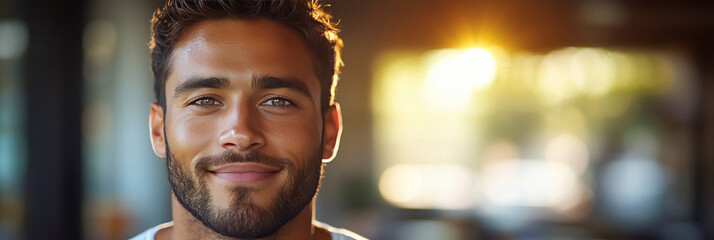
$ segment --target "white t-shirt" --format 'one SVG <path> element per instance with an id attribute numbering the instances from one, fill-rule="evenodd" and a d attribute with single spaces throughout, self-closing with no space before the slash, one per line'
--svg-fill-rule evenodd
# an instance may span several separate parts
<path id="1" fill-rule="evenodd" d="M 355 233 L 345 229 L 339 228 L 335 228 L 324 223 L 319 222 L 315 222 L 314 225 L 329 231 L 333 240 L 367 240 L 367 239 Z M 154 240 L 156 234 L 159 230 L 173 226 L 173 222 L 167 222 L 151 228 L 132 238 L 129 240 Z"/>

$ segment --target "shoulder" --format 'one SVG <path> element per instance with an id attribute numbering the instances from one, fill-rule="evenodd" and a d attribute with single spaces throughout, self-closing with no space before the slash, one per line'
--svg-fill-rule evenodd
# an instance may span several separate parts
<path id="1" fill-rule="evenodd" d="M 154 240 L 156 234 L 159 230 L 173 226 L 173 222 L 167 222 L 151 228 L 145 231 L 130 239 L 131 240 Z"/>
<path id="2" fill-rule="evenodd" d="M 326 230 L 331 233 L 330 234 L 333 240 L 367 240 L 367 238 L 361 236 L 353 232 L 346 229 L 340 228 L 336 228 L 324 223 L 315 221 L 313 224 L 318 227 L 322 228 Z"/>

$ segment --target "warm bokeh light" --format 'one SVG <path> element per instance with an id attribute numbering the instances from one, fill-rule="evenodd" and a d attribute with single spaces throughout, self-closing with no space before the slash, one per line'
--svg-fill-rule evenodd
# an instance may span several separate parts
<path id="1" fill-rule="evenodd" d="M 483 193 L 488 204 L 508 206 L 549 207 L 553 208 L 565 205 L 574 205 L 581 197 L 577 176 L 573 170 L 562 164 L 555 162 L 536 160 L 511 160 L 490 164 L 484 167 L 482 172 L 483 176 Z"/>
<path id="2" fill-rule="evenodd" d="M 445 164 L 404 164 L 391 167 L 384 172 L 380 178 L 379 183 L 379 189 L 383 197 L 389 202 L 397 206 L 407 208 L 464 209 L 470 208 L 474 206 L 477 200 L 478 193 L 475 174 L 468 169 L 457 165 Z"/>
<path id="3" fill-rule="evenodd" d="M 615 62 L 610 52 L 601 49 L 585 48 L 566 48 L 566 49 L 555 51 L 545 56 L 539 67 L 538 74 L 538 82 L 541 91 L 545 93 L 543 96 L 548 103 L 556 103 L 573 97 L 580 93 L 583 93 L 594 96 L 601 96 L 610 90 L 616 77 L 615 66 Z"/>
<path id="4" fill-rule="evenodd" d="M 569 167 L 578 174 L 583 174 L 587 168 L 589 160 L 589 152 L 584 142 L 575 136 L 568 134 L 563 134 L 549 141 L 545 151 L 545 159 L 549 161 L 557 162 Z"/>
<path id="5" fill-rule="evenodd" d="M 619 134 L 618 127 L 625 126 L 645 97 L 661 93 L 674 72 L 661 55 L 644 52 L 627 52 L 597 48 L 564 48 L 543 54 L 509 53 L 499 48 L 490 47 L 486 49 L 445 49 L 428 51 L 423 53 L 405 52 L 386 54 L 379 62 L 373 97 L 375 147 L 380 193 L 387 202 L 399 208 L 418 209 L 474 209 L 489 222 L 495 221 L 513 228 L 520 221 L 548 219 L 571 222 L 593 217 L 590 212 L 605 201 L 606 211 L 615 211 L 612 217 L 632 222 L 639 216 L 643 219 L 653 216 L 641 214 L 663 189 L 657 163 L 652 162 L 638 175 L 626 175 L 636 163 L 617 161 L 598 171 L 597 167 L 612 159 L 603 153 L 612 134 Z M 601 189 L 593 187 L 598 172 L 606 172 L 608 180 L 598 185 Z M 640 149 L 643 140 L 624 140 L 632 145 L 625 149 Z M 639 206 L 619 211 L 633 202 L 643 203 Z M 629 211 L 634 214 L 624 217 L 617 214 Z M 654 181 L 647 188 L 642 179 Z M 617 181 L 629 181 L 621 186 Z"/>
<path id="6" fill-rule="evenodd" d="M 378 171 L 382 172 L 392 166 L 405 163 L 454 164 L 468 163 L 474 154 L 473 143 L 478 141 L 475 127 L 472 123 L 474 119 L 474 106 L 471 91 L 467 95 L 461 96 L 461 100 L 449 102 L 442 99 L 426 97 L 427 76 L 433 59 L 433 53 L 422 54 L 416 53 L 405 52 L 386 54 L 379 63 L 378 77 L 380 80 L 375 82 L 375 87 L 372 102 L 374 111 L 375 123 L 374 129 L 376 153 L 382 161 L 377 161 Z M 447 50 L 453 53 L 456 50 Z"/>
<path id="7" fill-rule="evenodd" d="M 379 181 L 379 189 L 385 199 L 392 203 L 397 205 L 406 204 L 414 200 L 423 188 L 423 179 L 418 170 L 414 167 L 406 165 L 397 165 L 386 170 L 382 175 Z"/>
<path id="8" fill-rule="evenodd" d="M 486 49 L 474 48 L 473 49 L 459 50 L 454 49 L 433 51 L 425 56 L 428 69 L 424 86 L 423 91 L 427 99 L 431 106 L 437 109 L 453 109 L 461 111 L 469 104 L 472 96 L 472 92 L 482 89 L 490 84 L 494 77 L 496 68 L 496 63 L 494 58 Z"/>
<path id="9" fill-rule="evenodd" d="M 536 71 L 530 70 L 526 72 L 526 76 L 537 76 L 538 88 L 545 103 L 555 105 L 581 97 L 604 97 L 615 90 L 634 89 L 662 89 L 666 83 L 666 79 L 673 74 L 667 72 L 666 64 L 659 62 L 661 57 L 654 54 L 621 52 L 596 48 L 566 48 L 546 54 L 542 59 L 537 60 L 539 64 Z M 527 56 L 523 59 L 536 60 Z"/>
<path id="10" fill-rule="evenodd" d="M 610 53 L 602 49 L 586 48 L 574 50 L 572 54 L 570 62 L 570 74 L 574 83 L 578 91 L 595 96 L 601 96 L 610 90 L 616 77 L 614 61 Z"/>

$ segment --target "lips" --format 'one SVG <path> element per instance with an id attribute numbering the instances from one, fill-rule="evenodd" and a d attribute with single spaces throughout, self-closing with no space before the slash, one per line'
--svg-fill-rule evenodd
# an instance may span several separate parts
<path id="1" fill-rule="evenodd" d="M 264 179 L 277 175 L 282 169 L 276 167 L 253 163 L 235 163 L 208 170 L 211 174 L 219 178 L 227 181 L 233 183 L 241 184 L 257 182 Z"/>

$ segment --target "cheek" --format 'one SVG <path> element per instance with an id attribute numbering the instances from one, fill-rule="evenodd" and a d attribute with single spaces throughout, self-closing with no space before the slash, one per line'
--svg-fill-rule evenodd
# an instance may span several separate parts
<path id="1" fill-rule="evenodd" d="M 277 124 L 271 128 L 271 132 L 273 145 L 279 151 L 286 151 L 283 153 L 291 155 L 291 159 L 303 159 L 312 157 L 315 151 L 319 149 L 321 141 L 321 136 L 322 128 L 317 119 L 302 118 L 300 119 L 295 119 L 288 124 Z"/>
<path id="2" fill-rule="evenodd" d="M 215 124 L 205 124 L 205 122 L 195 118 L 179 118 L 167 125 L 167 142 L 168 142 L 172 152 L 178 159 L 196 159 L 204 149 L 208 149 L 211 140 L 210 136 L 213 136 L 212 132 L 215 130 Z"/>

